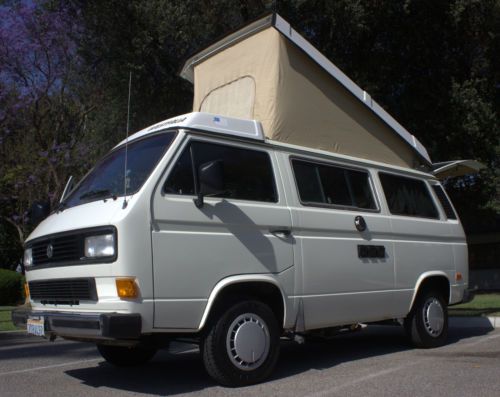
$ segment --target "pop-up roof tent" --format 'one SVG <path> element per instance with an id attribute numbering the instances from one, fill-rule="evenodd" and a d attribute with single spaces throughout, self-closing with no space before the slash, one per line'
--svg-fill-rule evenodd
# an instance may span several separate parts
<path id="1" fill-rule="evenodd" d="M 194 83 L 194 97 L 193 110 L 261 121 L 266 136 L 270 139 L 287 143 L 305 146 L 405 167 L 430 169 L 431 161 L 426 150 L 420 142 L 406 130 L 340 70 L 293 29 L 278 15 L 274 14 L 263 18 L 227 36 L 188 59 L 181 72 L 181 76 Z"/>

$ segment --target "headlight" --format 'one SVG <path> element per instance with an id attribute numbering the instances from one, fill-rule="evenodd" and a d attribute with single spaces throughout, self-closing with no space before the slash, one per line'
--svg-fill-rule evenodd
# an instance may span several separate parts
<path id="1" fill-rule="evenodd" d="M 25 248 L 23 262 L 25 268 L 30 267 L 33 265 L 33 259 L 32 252 L 32 248 L 27 248 L 26 250 Z"/>
<path id="2" fill-rule="evenodd" d="M 113 234 L 103 234 L 105 235 L 91 236 L 85 238 L 84 248 L 85 256 L 89 258 L 103 257 L 107 257 L 115 255 L 115 243 Z"/>

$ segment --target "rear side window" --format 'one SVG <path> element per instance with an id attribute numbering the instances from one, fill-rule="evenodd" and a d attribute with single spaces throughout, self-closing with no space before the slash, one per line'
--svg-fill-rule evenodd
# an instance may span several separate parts
<path id="1" fill-rule="evenodd" d="M 391 213 L 397 215 L 431 218 L 438 218 L 438 213 L 436 208 L 424 181 L 415 179 L 398 176 L 390 174 L 380 173 L 379 175 L 388 205 Z"/>
<path id="2" fill-rule="evenodd" d="M 448 219 L 457 219 L 457 217 L 454 210 L 452 205 L 445 193 L 443 189 L 440 185 L 432 185 L 433 189 L 436 194 Z"/>
<path id="3" fill-rule="evenodd" d="M 180 156 L 164 186 L 164 192 L 169 194 L 186 195 L 195 195 L 193 171 L 193 164 L 197 169 L 205 163 L 216 160 L 223 160 L 224 174 L 225 192 L 216 197 L 221 197 L 254 201 L 273 202 L 278 201 L 271 161 L 269 156 L 265 151 L 251 150 L 225 145 L 195 141 L 188 145 Z"/>
<path id="4" fill-rule="evenodd" d="M 370 185 L 368 173 L 363 171 L 347 169 L 341 167 L 315 163 L 299 160 L 292 160 L 292 165 L 300 198 L 302 203 L 312 205 L 332 205 L 365 209 L 376 210 L 377 209 Z"/>

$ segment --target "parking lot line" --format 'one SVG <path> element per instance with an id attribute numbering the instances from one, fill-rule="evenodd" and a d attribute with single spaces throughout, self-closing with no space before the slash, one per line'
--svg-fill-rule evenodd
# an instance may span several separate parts
<path id="1" fill-rule="evenodd" d="M 88 363 L 98 361 L 102 361 L 102 358 L 95 358 L 97 359 L 92 359 L 76 361 L 69 362 L 51 365 L 31 368 L 20 370 L 10 371 L 4 372 L 0 372 L 0 376 L 16 374 L 34 372 L 39 370 L 43 370 L 48 369 L 74 365 L 85 363 Z"/>

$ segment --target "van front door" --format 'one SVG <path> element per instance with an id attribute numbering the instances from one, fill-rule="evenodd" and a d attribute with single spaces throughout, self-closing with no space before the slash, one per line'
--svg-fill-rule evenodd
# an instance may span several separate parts
<path id="1" fill-rule="evenodd" d="M 229 276 L 249 274 L 278 274 L 293 266 L 293 239 L 288 233 L 291 229 L 291 214 L 286 206 L 279 174 L 274 166 L 275 154 L 265 148 L 238 144 L 200 137 L 186 142 L 173 160 L 162 182 L 153 196 L 153 226 L 152 235 L 154 276 L 154 297 L 155 301 L 154 326 L 172 329 L 196 329 L 199 325 L 211 291 L 218 282 Z M 203 206 L 199 209 L 194 205 L 195 191 L 193 169 L 214 161 L 222 162 L 224 181 L 224 192 L 216 197 L 205 197 Z"/>

